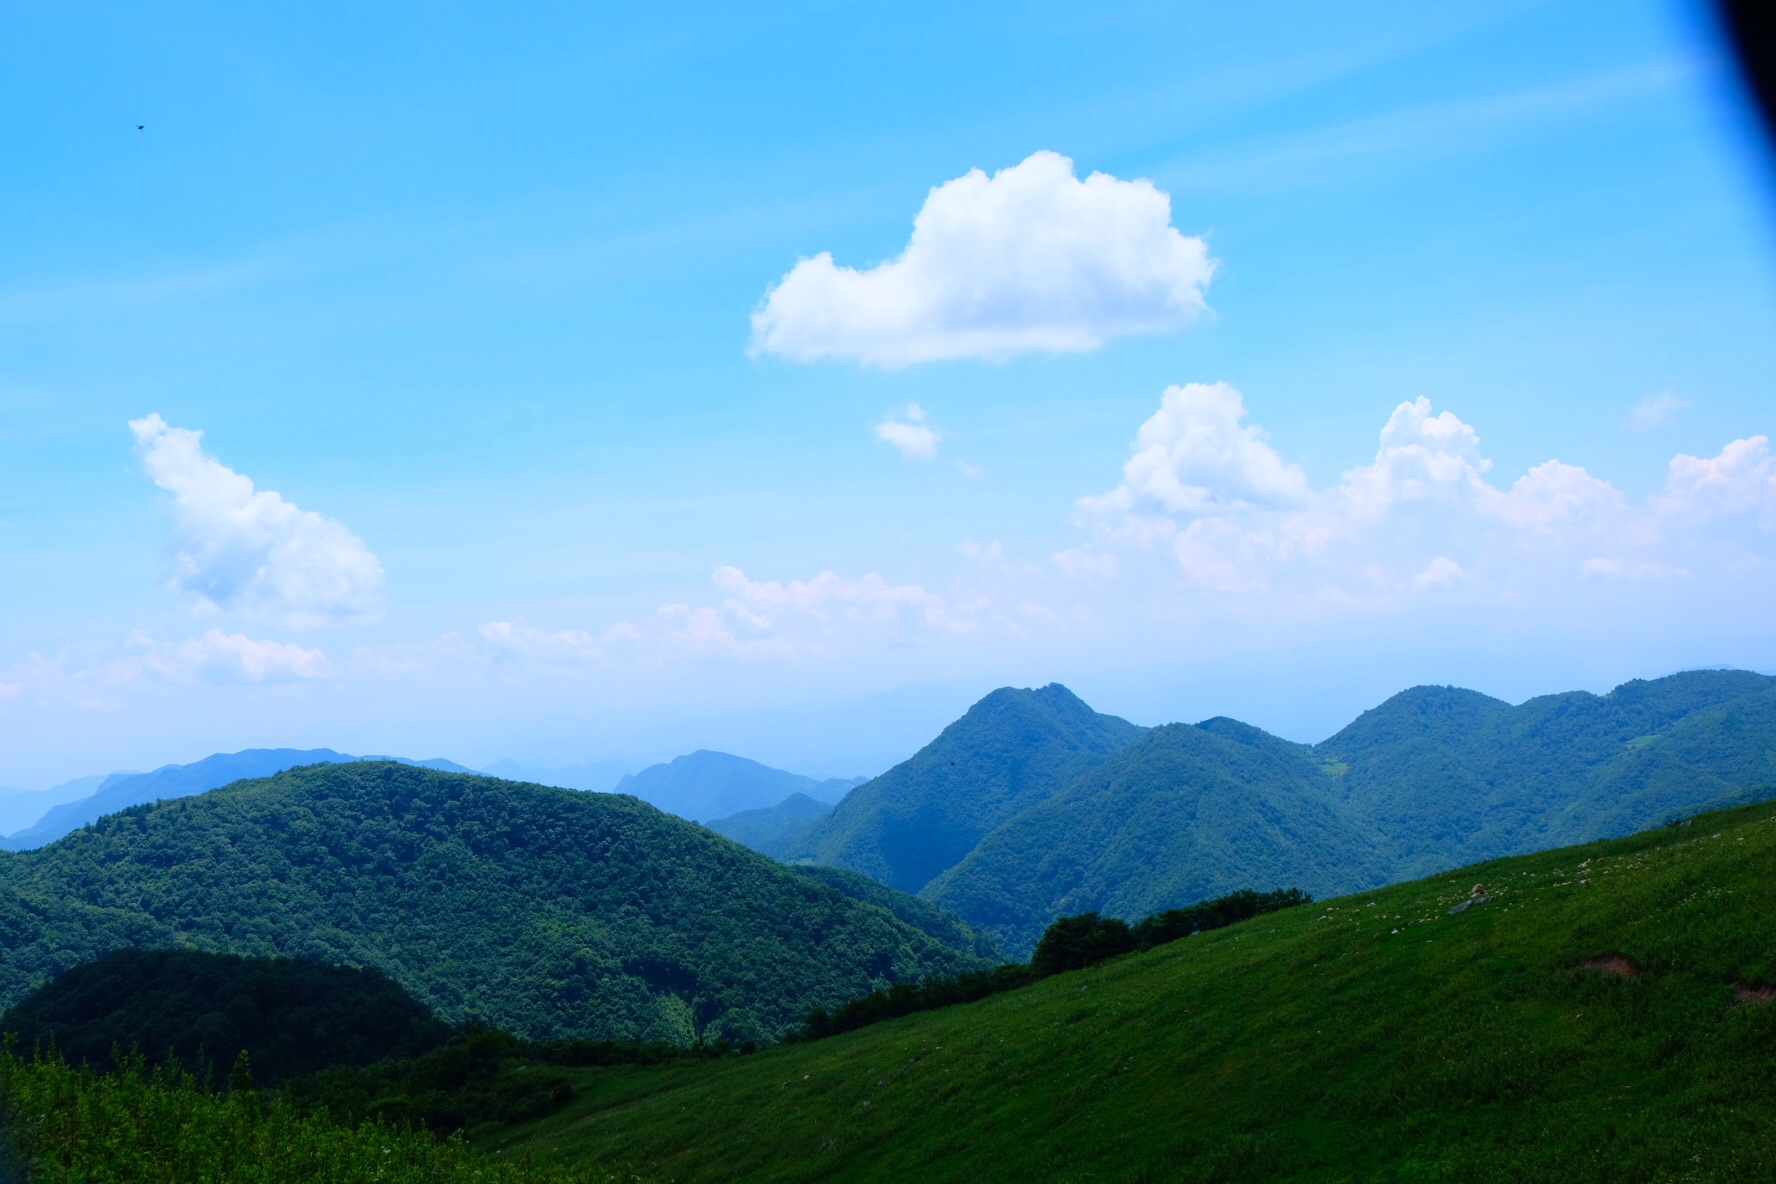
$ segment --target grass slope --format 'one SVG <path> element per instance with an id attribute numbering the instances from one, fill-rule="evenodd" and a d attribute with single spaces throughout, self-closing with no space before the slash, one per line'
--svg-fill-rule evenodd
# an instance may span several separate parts
<path id="1" fill-rule="evenodd" d="M 0 1002 L 11 1004 L 60 971 L 116 948 L 180 947 L 228 953 L 295 956 L 382 970 L 450 1023 L 474 1016 L 531 1038 L 771 1039 L 815 1005 L 832 1005 L 896 981 L 958 972 L 980 962 L 861 902 L 701 828 L 626 796 L 579 793 L 382 762 L 311 766 L 109 816 L 41 851 L 0 856 Z"/>
<path id="2" fill-rule="evenodd" d="M 1776 1174 L 1776 1005 L 1741 1002 L 1734 985 L 1776 982 L 1776 809 L 1764 804 L 1700 819 L 1694 825 L 1517 858 L 1263 917 L 982 1001 L 724 1063 L 659 1071 L 587 1072 L 581 1096 L 551 1117 L 486 1139 L 485 1146 L 565 1163 L 631 1163 L 671 1180 L 1419 1181 L 1767 1180 Z M 1629 980 L 1583 965 L 1609 955 L 1631 960 L 1639 975 Z M 1491 899 L 1449 915 L 1479 880 Z"/>
<path id="3" fill-rule="evenodd" d="M 1375 850 L 1331 805 L 1337 788 L 1305 746 L 1291 744 L 1234 720 L 1216 719 L 1199 726 L 1176 724 L 1154 729 L 1056 796 L 1023 812 L 988 835 L 967 858 L 929 884 L 921 895 L 991 931 L 1015 955 L 1026 958 L 1053 918 L 1091 911 L 1131 919 L 1238 890 L 1298 887 L 1317 895 L 1353 890 L 1380 880 Z"/>
<path id="4" fill-rule="evenodd" d="M 1119 718 L 1096 713 L 1064 687 L 1054 683 L 1036 690 L 1001 688 L 986 696 L 910 759 L 850 792 L 827 817 L 816 822 L 793 855 L 860 871 L 905 892 L 917 892 L 933 878 L 962 859 L 991 830 L 1023 809 L 1047 799 L 1146 731 Z"/>

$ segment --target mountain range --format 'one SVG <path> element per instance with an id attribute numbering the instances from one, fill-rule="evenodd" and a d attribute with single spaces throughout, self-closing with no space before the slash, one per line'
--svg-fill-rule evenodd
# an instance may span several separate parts
<path id="1" fill-rule="evenodd" d="M 1627 683 L 1602 696 L 1580 691 L 1539 697 L 1516 706 L 1458 687 L 1418 687 L 1399 693 L 1318 745 L 1295 744 L 1225 717 L 1147 729 L 1095 712 L 1062 686 L 993 691 L 913 757 L 855 790 L 827 815 L 810 821 L 766 812 L 715 824 L 781 859 L 849 867 L 941 906 L 996 937 L 1012 955 L 1026 956 L 1045 926 L 1059 916 L 1093 910 L 1130 918 L 1241 888 L 1298 887 L 1315 894 L 1339 893 L 1505 855 L 1631 832 L 1666 818 L 1776 792 L 1776 678 L 1742 671 L 1707 670 Z"/>
<path id="2" fill-rule="evenodd" d="M 357 762 L 331 750 L 255 750 L 108 780 L 89 798 L 59 807 L 13 841 L 19 847 L 92 822 L 37 851 L 0 858 L 0 1006 L 70 965 L 119 947 L 169 945 L 221 952 L 301 956 L 382 969 L 450 1022 L 481 1015 L 525 1035 L 772 1039 L 808 1007 L 888 984 L 1024 956 L 1056 917 L 1094 911 L 1129 920 L 1241 889 L 1345 893 L 1510 854 L 1631 832 L 1668 818 L 1776 795 L 1776 678 L 1739 671 L 1696 671 L 1622 685 L 1605 696 L 1573 691 L 1513 705 L 1458 687 L 1417 687 L 1397 694 L 1318 745 L 1297 744 L 1228 718 L 1147 728 L 1095 711 L 1062 686 L 994 690 L 906 762 L 861 785 L 804 778 L 725 754 L 700 751 L 626 778 L 624 793 L 585 794 L 391 762 Z M 770 803 L 717 816 L 737 803 Z"/>

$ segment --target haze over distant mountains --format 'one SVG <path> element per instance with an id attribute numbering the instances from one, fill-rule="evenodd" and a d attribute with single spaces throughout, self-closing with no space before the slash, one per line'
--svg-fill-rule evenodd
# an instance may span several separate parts
<path id="1" fill-rule="evenodd" d="M 636 762 L 620 759 L 611 759 L 575 765 L 550 767 L 532 766 L 507 758 L 482 768 L 479 772 L 503 779 L 577 790 L 607 792 L 613 789 L 620 780 L 640 767 Z"/>
<path id="2" fill-rule="evenodd" d="M 748 759 L 710 750 L 701 750 L 623 777 L 614 788 L 614 792 L 631 794 L 670 813 L 699 822 L 723 818 L 741 812 L 777 806 L 793 795 L 802 794 L 818 802 L 835 803 L 867 778 L 817 780 L 772 768 Z"/>

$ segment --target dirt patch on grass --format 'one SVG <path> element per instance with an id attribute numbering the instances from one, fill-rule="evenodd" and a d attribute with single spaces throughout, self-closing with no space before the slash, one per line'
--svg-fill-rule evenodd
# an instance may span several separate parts
<path id="1" fill-rule="evenodd" d="M 1749 983 L 1742 981 L 1737 981 L 1732 984 L 1733 992 L 1739 1003 L 1749 1005 L 1766 1004 L 1776 998 L 1776 985 L 1765 983 Z"/>
<path id="2" fill-rule="evenodd" d="M 1639 968 L 1632 960 L 1621 954 L 1612 953 L 1591 958 L 1580 963 L 1578 968 L 1615 976 L 1630 980 L 1638 978 L 1641 972 Z"/>

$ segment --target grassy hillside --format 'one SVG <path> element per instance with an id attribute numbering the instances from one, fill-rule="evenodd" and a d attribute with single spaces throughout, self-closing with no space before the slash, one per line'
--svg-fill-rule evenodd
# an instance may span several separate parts
<path id="1" fill-rule="evenodd" d="M 259 959 L 186 950 L 120 950 L 66 972 L 0 1016 L 0 1031 L 18 1034 L 21 1049 L 53 1045 L 66 1060 L 104 1070 L 113 1064 L 113 1050 L 137 1048 L 150 1065 L 164 1060 L 170 1054 L 187 1067 L 209 1066 L 224 1075 L 242 1051 L 248 1053 L 256 1083 L 266 1085 L 333 1066 L 361 1066 L 392 1058 L 413 1058 L 445 1044 L 452 1032 L 395 983 L 373 970 L 322 965 L 298 959 Z"/>
<path id="2" fill-rule="evenodd" d="M 769 1040 L 816 1005 L 831 1005 L 895 981 L 955 973 L 979 962 L 861 902 L 699 827 L 625 796 L 586 794 L 379 762 L 315 766 L 110 816 L 40 851 L 0 856 L 0 1001 L 10 1005 L 61 970 L 119 947 L 175 947 L 259 955 L 288 955 L 382 970 L 451 1023 L 475 1016 L 528 1037 Z"/>
<path id="3" fill-rule="evenodd" d="M 1263 890 L 1296 886 L 1319 896 L 1379 883 L 1381 871 L 1372 842 L 1346 823 L 1332 804 L 1337 788 L 1304 746 L 1291 744 L 1232 720 L 1212 720 L 1200 726 L 1177 724 L 1154 729 L 1050 799 L 1026 810 L 989 834 L 970 854 L 927 886 L 922 895 L 995 934 L 1012 954 L 1026 958 L 1054 917 L 1092 911 L 1132 919 L 1247 887 Z"/>
<path id="4" fill-rule="evenodd" d="M 580 1096 L 549 1118 L 484 1138 L 484 1146 L 565 1163 L 631 1163 L 674 1180 L 1383 1181 L 1610 1181 L 1770 1179 L 1776 1172 L 1776 1007 L 1767 1003 L 1776 968 L 1776 809 L 1763 804 L 1632 837 L 1522 857 L 1267 916 L 978 1002 L 708 1066 L 585 1072 Z M 1486 898 L 1455 913 L 1480 882 Z"/>
<path id="5" fill-rule="evenodd" d="M 1058 683 L 1035 690 L 1002 688 L 989 694 L 907 761 L 850 792 L 831 814 L 815 824 L 794 854 L 824 864 L 852 868 L 906 892 L 917 892 L 934 877 L 960 861 L 992 829 L 1029 806 L 1047 799 L 1145 731 L 1117 717 L 1098 714 Z"/>

